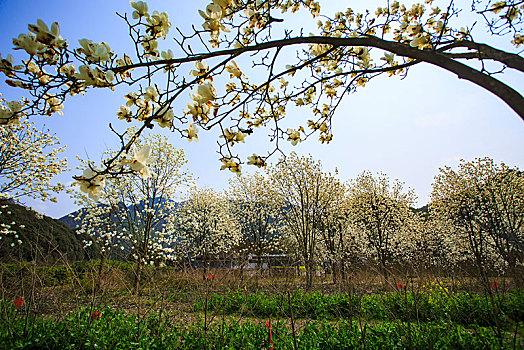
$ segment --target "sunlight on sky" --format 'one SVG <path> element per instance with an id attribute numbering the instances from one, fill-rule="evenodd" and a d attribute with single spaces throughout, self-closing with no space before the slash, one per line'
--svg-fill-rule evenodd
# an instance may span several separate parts
<path id="1" fill-rule="evenodd" d="M 476 157 L 491 157 L 497 162 L 503 161 L 509 165 L 524 168 L 524 123 L 506 104 L 490 93 L 441 69 L 422 65 L 412 68 L 406 79 L 380 77 L 372 81 L 363 89 L 348 96 L 338 110 L 334 120 L 334 139 L 330 145 L 320 145 L 316 136 L 294 147 L 287 142 L 282 147 L 285 152 L 311 153 L 316 159 L 320 159 L 325 169 L 331 171 L 338 168 L 341 180 L 349 180 L 365 170 L 380 171 L 403 181 L 417 192 L 420 207 L 428 202 L 433 178 L 443 165 L 456 165 L 459 159 L 471 160 Z M 127 1 L 110 2 L 97 0 L 88 2 L 58 1 L 0 0 L 1 29 L 0 50 L 3 56 L 13 52 L 12 38 L 27 32 L 27 25 L 41 18 L 47 23 L 59 21 L 62 36 L 73 46 L 78 46 L 78 39 L 87 38 L 96 42 L 105 41 L 120 55 L 131 48 L 126 25 L 115 13 L 131 12 Z M 123 95 L 131 90 L 122 86 L 114 92 L 102 90 L 89 90 L 85 96 L 76 96 L 66 101 L 63 116 L 43 117 L 35 118 L 39 125 L 46 125 L 67 147 L 66 154 L 72 170 L 63 174 L 57 180 L 71 184 L 71 176 L 78 174 L 76 156 L 98 160 L 103 151 L 116 145 L 117 139 L 108 128 L 109 121 L 120 130 L 126 129 L 126 123 L 117 119 L 115 113 L 124 102 Z M 219 170 L 220 165 L 216 142 L 219 132 L 199 133 L 200 143 L 190 143 L 174 134 L 170 135 L 170 141 L 177 147 L 184 149 L 189 160 L 189 168 L 199 178 L 198 185 L 224 190 L 232 173 Z M 150 10 L 168 11 L 172 24 L 171 35 L 177 26 L 187 33 L 193 24 L 199 28 L 203 22 L 197 11 L 206 7 L 206 1 L 148 1 Z M 52 217 L 60 217 L 76 209 L 72 200 L 64 193 L 59 196 L 58 204 L 29 201 L 25 203 Z M 304 34 L 314 30 L 316 21 L 305 13 L 278 25 L 288 28 L 306 27 Z M 267 144 L 267 139 L 259 137 L 239 146 L 242 154 L 249 155 Z M 501 78 L 519 91 L 524 91 L 524 84 L 518 75 L 507 72 Z M 11 100 L 20 97 L 15 89 L 7 87 L 2 81 L 0 85 L 1 96 Z M 304 110 L 289 115 L 289 125 L 305 124 Z M 324 2 L 322 13 L 331 15 L 340 1 Z M 365 1 L 369 8 L 384 6 L 385 1 Z M 238 60 L 245 74 L 249 76 L 249 66 L 246 61 Z M 362 6 L 362 1 L 344 1 L 345 6 Z M 163 50 L 170 48 L 169 39 L 161 45 Z M 187 100 L 183 99 L 179 104 L 184 107 Z M 511 50 L 507 45 L 500 48 Z M 447 2 L 439 4 L 445 8 Z"/>

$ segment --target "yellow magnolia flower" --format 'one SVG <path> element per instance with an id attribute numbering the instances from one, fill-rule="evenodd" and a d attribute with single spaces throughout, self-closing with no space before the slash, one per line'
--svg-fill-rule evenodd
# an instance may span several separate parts
<path id="1" fill-rule="evenodd" d="M 159 13 L 158 11 L 154 11 L 151 16 L 147 17 L 147 21 L 150 26 L 149 29 L 150 33 L 153 37 L 157 38 L 161 37 L 165 39 L 168 33 L 172 23 L 169 22 L 168 13 L 166 12 Z"/>
<path id="2" fill-rule="evenodd" d="M 50 115 L 56 112 L 61 115 L 63 115 L 62 109 L 64 108 L 63 101 L 60 100 L 56 97 L 52 96 L 46 100 L 47 103 L 49 107 L 46 115 Z"/>
<path id="3" fill-rule="evenodd" d="M 120 106 L 119 110 L 117 112 L 118 119 L 127 120 L 125 121 L 130 122 L 132 118 L 132 113 L 130 108 L 126 106 Z"/>
<path id="4" fill-rule="evenodd" d="M 7 108 L 1 105 L 0 106 L 0 125 L 14 125 L 20 123 L 20 117 L 25 114 L 21 111 L 25 103 L 18 101 L 9 101 L 11 102 L 6 102 Z"/>
<path id="5" fill-rule="evenodd" d="M 33 24 L 28 25 L 28 29 L 36 35 L 36 40 L 43 44 L 50 45 L 61 45 L 66 41 L 62 39 L 59 33 L 59 26 L 57 22 L 53 22 L 50 30 L 48 27 L 41 19 L 37 19 L 37 25 L 31 25 Z"/>
<path id="6" fill-rule="evenodd" d="M 412 41 L 411 39 L 410 46 L 413 47 L 418 47 L 416 48 L 422 49 L 428 45 L 428 42 L 426 36 L 422 35 L 417 35 Z"/>
<path id="7" fill-rule="evenodd" d="M 259 156 L 255 154 L 251 155 L 253 156 L 248 157 L 248 161 L 247 164 L 252 165 L 254 165 L 260 168 L 264 168 L 266 167 L 266 163 L 264 159 L 263 159 Z"/>
<path id="8" fill-rule="evenodd" d="M 170 49 L 167 51 L 162 51 L 161 54 L 162 59 L 166 60 L 170 60 L 174 58 L 174 54 L 172 50 Z"/>
<path id="9" fill-rule="evenodd" d="M 19 38 L 14 38 L 12 41 L 15 46 L 15 49 L 21 49 L 25 50 L 28 54 L 32 55 L 36 55 L 38 51 L 44 48 L 45 46 L 41 43 L 37 41 L 35 36 L 31 34 L 21 34 L 17 37 Z"/>
<path id="10" fill-rule="evenodd" d="M 85 54 L 87 58 L 96 62 L 110 61 L 112 54 L 110 46 L 104 42 L 99 43 L 95 43 L 88 39 L 80 39 L 79 42 L 82 48 L 77 49 L 78 52 Z"/>
<path id="11" fill-rule="evenodd" d="M 131 65 L 132 63 L 130 57 L 125 54 L 124 53 L 124 57 L 121 59 L 116 60 L 117 67 L 121 67 Z"/>
<path id="12" fill-rule="evenodd" d="M 395 55 L 393 53 L 387 54 L 387 53 L 380 59 L 385 61 L 389 64 L 392 64 L 394 60 Z"/>
<path id="13" fill-rule="evenodd" d="M 243 131 L 238 131 L 240 132 L 235 133 L 235 140 L 236 142 L 240 142 L 244 143 L 245 142 L 244 140 L 247 135 L 248 134 L 241 132 Z"/>
<path id="14" fill-rule="evenodd" d="M 138 93 L 134 92 L 130 92 L 132 93 L 129 93 L 124 96 L 126 99 L 127 100 L 126 105 L 127 106 L 129 107 L 137 104 L 140 99 Z"/>
<path id="15" fill-rule="evenodd" d="M 241 165 L 232 158 L 228 157 L 225 157 L 221 159 L 221 161 L 223 164 L 220 169 L 221 170 L 227 169 L 234 173 L 239 174 L 241 173 Z"/>
<path id="16" fill-rule="evenodd" d="M 287 132 L 289 136 L 287 140 L 291 142 L 293 146 L 297 145 L 298 142 L 301 142 L 300 130 L 297 130 L 289 128 L 288 127 Z"/>
<path id="17" fill-rule="evenodd" d="M 173 121 L 174 117 L 174 112 L 172 108 L 168 108 L 168 106 L 166 106 L 161 109 L 154 112 L 157 114 L 157 118 L 154 119 L 154 121 L 158 122 L 159 126 L 163 128 L 172 126 Z"/>
<path id="18" fill-rule="evenodd" d="M 137 152 L 135 151 L 132 158 L 130 159 L 129 164 L 130 168 L 134 171 L 140 171 L 155 161 L 155 158 L 151 156 L 151 148 L 149 145 L 145 145 L 141 147 L 141 149 Z"/>
<path id="19" fill-rule="evenodd" d="M 90 85 L 97 87 L 104 87 L 111 86 L 109 79 L 113 79 L 114 75 L 108 71 L 107 74 L 102 71 L 98 68 L 93 69 L 87 65 L 83 65 L 79 67 L 79 73 L 76 73 L 75 76 L 78 79 L 84 81 L 85 85 L 89 86 Z"/>
<path id="20" fill-rule="evenodd" d="M 64 65 L 59 68 L 59 73 L 66 75 L 68 77 L 73 77 L 75 74 L 76 69 L 75 65 L 71 64 L 69 65 Z M 29 66 L 31 63 L 37 68 L 33 61 L 29 62 L 28 69 L 31 70 L 29 67 Z"/>
<path id="21" fill-rule="evenodd" d="M 190 114 L 193 116 L 193 120 L 196 121 L 200 118 L 204 119 L 202 120 L 206 120 L 209 112 L 210 111 L 210 107 L 208 105 L 204 104 L 201 105 L 197 103 L 192 104 L 188 103 L 187 104 L 188 110 L 184 111 L 185 114 Z"/>
<path id="22" fill-rule="evenodd" d="M 190 71 L 190 75 L 198 77 L 199 76 L 201 76 L 207 73 L 209 69 L 207 64 L 204 62 L 199 61 L 195 63 L 196 69 L 197 70 L 192 70 Z"/>
<path id="23" fill-rule="evenodd" d="M 231 2 L 231 0 L 213 0 L 213 3 L 222 7 L 222 8 L 226 8 Z"/>
<path id="24" fill-rule="evenodd" d="M 159 92 L 156 86 L 150 86 L 146 88 L 146 91 L 143 95 L 143 96 L 146 101 L 157 101 L 157 100 L 159 96 Z"/>
<path id="25" fill-rule="evenodd" d="M 203 17 L 206 22 L 211 21 L 220 21 L 223 17 L 223 15 L 222 6 L 218 5 L 214 3 L 210 3 L 206 8 L 206 12 L 199 10 L 199 14 Z"/>

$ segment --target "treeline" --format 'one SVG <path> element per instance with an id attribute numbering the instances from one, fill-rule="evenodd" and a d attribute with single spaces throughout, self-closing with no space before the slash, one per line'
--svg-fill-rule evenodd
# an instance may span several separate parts
<path id="1" fill-rule="evenodd" d="M 211 189 L 191 188 L 179 206 L 166 195 L 171 180 L 162 182 L 159 178 L 134 180 L 119 189 L 104 190 L 100 195 L 108 205 L 92 204 L 87 206 L 87 214 L 81 221 L 80 231 L 91 236 L 93 242 L 102 246 L 104 252 L 125 252 L 125 257 L 137 262 L 137 280 L 141 265 L 170 263 L 182 267 L 201 267 L 204 278 L 212 260 L 227 259 L 240 266 L 247 261 L 257 261 L 260 267 L 262 257 L 271 254 L 284 254 L 305 268 L 306 284 L 311 287 L 314 274 L 321 268 L 332 275 L 335 282 L 344 280 L 349 272 L 365 263 L 377 268 L 386 284 L 392 267 L 403 265 L 413 269 L 436 268 L 454 271 L 467 265 L 486 286 L 494 273 L 512 277 L 520 284 L 524 254 L 524 176 L 522 172 L 487 158 L 460 163 L 456 170 L 445 166 L 436 176 L 429 206 L 420 210 L 413 210 L 416 194 L 399 180 L 391 180 L 384 174 L 375 174 L 365 171 L 349 182 L 343 182 L 334 174 L 323 171 L 320 161 L 291 154 L 282 162 L 253 175 L 240 175 L 231 179 L 229 189 L 221 193 Z M 127 198 L 132 205 L 122 205 L 121 198 Z M 164 146 L 153 149 L 165 150 Z"/>

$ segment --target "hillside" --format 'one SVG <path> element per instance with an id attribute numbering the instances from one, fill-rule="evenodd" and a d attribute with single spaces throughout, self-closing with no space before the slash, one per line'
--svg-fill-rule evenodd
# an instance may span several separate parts
<path id="1" fill-rule="evenodd" d="M 63 257 L 70 261 L 88 259 L 95 250 L 91 249 L 87 253 L 83 248 L 82 241 L 84 237 L 76 235 L 76 232 L 60 221 L 37 213 L 29 208 L 23 206 L 10 201 L 2 201 L 0 204 L 0 230 L 4 231 L 6 228 L 16 232 L 18 239 L 13 232 L 0 234 L 0 261 L 4 262 L 21 260 L 28 261 L 35 258 L 39 261 L 51 262 Z M 19 239 L 23 242 L 21 244 L 17 243 Z"/>

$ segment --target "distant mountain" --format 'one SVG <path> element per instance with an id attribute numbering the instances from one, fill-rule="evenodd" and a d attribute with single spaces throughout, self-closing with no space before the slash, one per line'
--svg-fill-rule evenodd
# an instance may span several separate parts
<path id="1" fill-rule="evenodd" d="M 0 234 L 0 261 L 5 262 L 22 261 L 30 261 L 36 259 L 40 261 L 52 262 L 62 258 L 64 258 L 70 261 L 87 259 L 95 253 L 95 248 L 89 248 L 89 250 L 84 250 L 82 241 L 86 238 L 76 234 L 75 231 L 62 222 L 58 220 L 39 214 L 31 209 L 7 200 L 2 200 L 0 203 L 0 230 L 17 231 L 4 234 Z M 21 240 L 21 244 L 17 241 Z"/>
<path id="2" fill-rule="evenodd" d="M 81 219 L 77 219 L 77 218 L 81 218 L 85 215 L 83 214 L 84 208 L 77 210 L 66 215 L 57 220 L 64 224 L 69 228 L 73 230 L 75 230 L 79 228 Z"/>
<path id="3" fill-rule="evenodd" d="M 75 229 L 79 228 L 81 219 L 84 215 L 83 213 L 84 209 L 83 208 L 68 214 L 58 219 L 60 221 L 70 228 Z M 138 212 L 143 210 L 145 206 L 143 201 L 135 206 L 135 211 Z M 165 224 L 165 220 L 161 220 L 157 226 L 161 227 Z M 181 202 L 175 202 L 175 208 L 178 208 L 179 205 L 181 205 Z"/>

